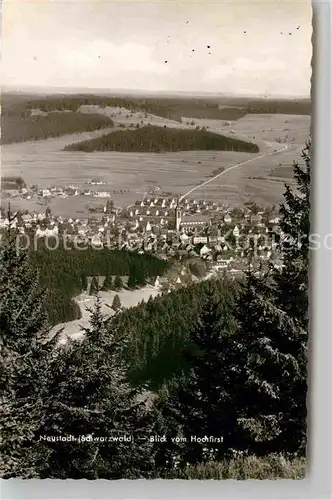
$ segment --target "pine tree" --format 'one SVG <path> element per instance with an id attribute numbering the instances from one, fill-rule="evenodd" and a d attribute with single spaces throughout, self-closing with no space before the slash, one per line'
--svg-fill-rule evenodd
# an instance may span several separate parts
<path id="1" fill-rule="evenodd" d="M 294 193 L 290 188 L 286 187 L 285 202 L 280 209 L 281 217 L 280 226 L 286 236 L 282 250 L 283 267 L 279 270 L 272 268 L 268 276 L 257 277 L 251 272 L 247 273 L 245 282 L 239 296 L 235 312 L 238 322 L 238 330 L 235 338 L 237 342 L 237 367 L 241 390 L 235 397 L 239 414 L 239 422 L 246 433 L 249 445 L 257 453 L 265 454 L 270 450 L 304 454 L 306 442 L 306 425 L 308 310 L 308 289 L 310 186 L 311 145 L 308 143 L 302 154 L 305 164 L 303 169 L 295 162 L 294 167 L 294 176 L 298 186 L 298 193 Z"/>
<path id="2" fill-rule="evenodd" d="M 114 285 L 113 285 L 115 290 L 118 290 L 122 289 L 123 285 L 121 277 L 117 275 L 114 280 Z"/>
<path id="3" fill-rule="evenodd" d="M 127 285 L 129 289 L 133 289 L 136 288 L 137 282 L 136 272 L 137 272 L 135 264 L 133 264 L 130 266 L 129 273 L 128 281 Z"/>
<path id="4" fill-rule="evenodd" d="M 233 337 L 234 345 L 232 352 L 232 362 L 234 374 L 234 383 L 233 400 L 236 410 L 242 450 L 261 455 L 276 451 L 291 451 L 294 442 L 285 443 L 282 438 L 284 423 L 290 420 L 293 403 L 291 387 L 298 387 L 301 382 L 302 364 L 304 353 L 300 340 L 305 334 L 287 313 L 280 308 L 275 297 L 274 282 L 268 274 L 257 274 L 250 267 L 240 288 L 235 310 L 238 325 L 236 333 Z"/>
<path id="5" fill-rule="evenodd" d="M 121 307 L 121 302 L 120 298 L 118 294 L 117 293 L 114 297 L 112 304 L 112 308 L 116 311 L 120 309 Z"/>
<path id="6" fill-rule="evenodd" d="M 150 434 L 153 423 L 152 413 L 140 396 L 145 388 L 133 389 L 127 380 L 127 367 L 123 359 L 123 350 L 128 340 L 126 334 L 121 335 L 116 329 L 112 318 L 104 316 L 101 311 L 101 301 L 97 295 L 95 308 L 91 312 L 90 326 L 84 329 L 85 335 L 83 340 L 70 342 L 63 349 L 62 366 L 58 370 L 54 383 L 57 399 L 49 413 L 49 417 L 44 426 L 44 435 L 69 435 L 76 439 L 80 436 L 90 436 L 85 442 L 64 442 L 48 443 L 51 451 L 48 462 L 43 472 L 44 477 L 56 478 L 117 479 L 126 478 L 148 477 L 154 465 L 151 449 L 152 445 L 148 440 L 138 440 Z M 123 437 L 131 438 L 131 442 L 109 441 Z"/>
<path id="7" fill-rule="evenodd" d="M 114 289 L 114 280 L 113 280 L 111 275 L 107 275 L 104 284 L 104 289 L 106 290 L 110 290 Z"/>
<path id="8" fill-rule="evenodd" d="M 0 475 L 4 478 L 17 477 L 28 478 L 39 477 L 40 466 L 47 458 L 47 452 L 39 440 L 40 426 L 47 414 L 50 402 L 53 396 L 48 385 L 53 373 L 57 368 L 58 354 L 56 348 L 60 332 L 51 338 L 47 318 L 43 304 L 44 292 L 40 287 L 38 275 L 31 270 L 27 253 L 19 249 L 15 240 L 16 235 L 11 227 L 14 217 L 10 217 L 9 229 L 2 239 L 0 249 L 0 387 L 1 399 L 0 411 L 1 429 L 1 452 Z"/>
<path id="9" fill-rule="evenodd" d="M 136 285 L 140 287 L 140 286 L 144 286 L 146 283 L 146 275 L 145 268 L 141 265 L 143 264 L 138 264 L 136 268 Z"/>
<path id="10" fill-rule="evenodd" d="M 97 277 L 93 275 L 90 289 L 90 295 L 95 295 L 98 289 Z"/>
<path id="11" fill-rule="evenodd" d="M 166 433 L 184 437 L 186 442 L 177 446 L 172 443 L 168 447 L 160 450 L 158 456 L 159 463 L 166 467 L 166 459 L 171 464 L 170 455 L 176 455 L 180 464 L 191 463 L 199 463 L 212 457 L 216 459 L 227 455 L 230 447 L 234 447 L 237 438 L 235 433 L 236 423 L 232 400 L 231 372 L 229 362 L 230 349 L 232 345 L 231 337 L 234 326 L 230 312 L 231 303 L 225 299 L 222 304 L 217 302 L 214 287 L 211 285 L 203 304 L 198 323 L 191 333 L 185 347 L 184 358 L 186 362 L 187 368 L 179 379 L 172 382 L 157 404 L 160 414 L 161 429 L 167 429 Z M 203 436 L 220 438 L 221 442 L 198 442 Z"/>
<path id="12" fill-rule="evenodd" d="M 281 309 L 287 313 L 297 327 L 297 334 L 292 338 L 294 348 L 298 353 L 297 360 L 301 369 L 298 377 L 290 386 L 286 387 L 289 403 L 290 407 L 287 416 L 284 420 L 282 437 L 284 446 L 304 454 L 306 445 L 307 393 L 307 357 L 309 300 L 308 294 L 309 253 L 310 213 L 310 187 L 312 150 L 311 141 L 309 141 L 302 153 L 303 166 L 297 162 L 294 163 L 294 177 L 297 187 L 297 192 L 293 192 L 290 187 L 286 185 L 285 202 L 280 208 L 280 227 L 289 239 L 283 245 L 283 268 L 274 270 L 274 279 L 276 283 L 276 289 L 277 301 Z"/>
<path id="13" fill-rule="evenodd" d="M 275 270 L 274 276 L 279 288 L 279 299 L 285 309 L 291 316 L 299 321 L 303 327 L 307 329 L 308 321 L 308 286 L 309 252 L 310 212 L 310 172 L 312 149 L 309 141 L 302 153 L 303 167 L 296 161 L 293 167 L 295 180 L 297 185 L 297 192 L 293 192 L 290 186 L 286 186 L 286 190 L 284 194 L 285 202 L 280 207 L 280 228 L 285 233 L 286 241 L 283 241 L 283 263 L 284 267 L 280 270 Z"/>

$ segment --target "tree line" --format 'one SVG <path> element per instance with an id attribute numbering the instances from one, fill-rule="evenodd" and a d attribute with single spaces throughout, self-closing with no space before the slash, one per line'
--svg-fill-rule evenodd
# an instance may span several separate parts
<path id="1" fill-rule="evenodd" d="M 76 248 L 67 249 L 61 244 L 57 249 L 53 250 L 46 248 L 44 240 L 40 239 L 37 249 L 31 249 L 29 256 L 29 261 L 34 272 L 38 273 L 40 286 L 45 290 L 45 306 L 51 325 L 80 318 L 80 311 L 73 298 L 87 289 L 87 276 L 106 276 L 103 288 L 105 290 L 118 290 L 125 286 L 122 276 L 130 276 L 126 287 L 133 288 L 145 285 L 149 279 L 162 275 L 167 270 L 169 263 L 153 256 L 120 250 L 96 249 L 90 247 L 83 251 Z M 92 286 L 90 293 L 95 293 Z"/>
<path id="2" fill-rule="evenodd" d="M 118 130 L 110 134 L 104 135 L 98 138 L 67 145 L 64 149 L 66 151 L 82 151 L 86 152 L 99 151 L 147 152 L 172 152 L 190 150 L 215 150 L 245 152 L 255 153 L 259 152 L 259 147 L 255 144 L 237 139 L 230 138 L 210 132 L 201 130 L 197 131 L 169 128 L 165 128 L 154 126 L 148 126 L 132 130 Z"/>
<path id="3" fill-rule="evenodd" d="M 2 117 L 29 117 L 31 109 L 39 109 L 45 112 L 70 110 L 75 112 L 83 105 L 98 105 L 102 107 L 122 107 L 131 110 L 151 114 L 180 122 L 182 117 L 205 119 L 236 120 L 243 117 L 248 113 L 274 113 L 304 115 L 311 115 L 311 99 L 272 99 L 268 98 L 256 99 L 245 97 L 227 97 L 201 98 L 185 97 L 179 98 L 161 97 L 157 98 L 123 97 L 106 96 L 89 94 L 65 95 L 42 97 L 30 97 L 20 98 L 4 93 L 3 102 Z"/>
<path id="4" fill-rule="evenodd" d="M 26 188 L 26 184 L 24 180 L 21 176 L 16 177 L 14 176 L 5 176 L 1 178 L 1 183 L 2 189 L 7 190 L 5 189 L 12 190 L 16 190 Z"/>
<path id="5" fill-rule="evenodd" d="M 260 463 L 279 478 L 294 476 L 300 460 L 305 460 L 306 452 L 309 229 L 311 147 L 309 143 L 303 152 L 303 165 L 294 164 L 294 175 L 298 188 L 296 192 L 287 186 L 280 219 L 281 229 L 289 235 L 288 246 L 283 249 L 283 267 L 260 271 L 249 261 L 244 278 L 237 284 L 210 282 L 184 291 L 181 300 L 172 299 L 173 292 L 139 307 L 138 314 L 145 314 L 147 327 L 156 307 L 170 323 L 170 328 L 180 321 L 182 339 L 175 348 L 181 350 L 183 369 L 175 370 L 166 382 L 152 392 L 146 381 L 134 384 L 130 381 L 128 361 L 125 353 L 131 351 L 132 339 L 141 333 L 134 328 L 133 309 L 109 318 L 101 313 L 101 298 L 97 294 L 89 326 L 82 340 L 73 340 L 58 346 L 60 333 L 50 339 L 43 299 L 36 275 L 25 252 L 17 252 L 11 240 L 0 248 L 0 292 L 1 360 L 0 371 L 2 439 L 0 471 L 2 477 L 100 479 L 185 477 L 189 468 L 217 470 L 232 462 L 234 468 L 233 477 L 243 477 L 248 464 Z M 157 336 L 160 326 L 160 319 L 150 331 L 152 354 L 162 351 L 163 341 Z M 271 478 L 254 468 L 250 478 Z M 171 364 L 174 351 L 162 360 Z M 148 438 L 156 435 L 165 437 L 158 440 Z M 300 233 L 302 245 L 296 245 Z M 196 305 L 197 315 L 191 317 Z"/>
<path id="6" fill-rule="evenodd" d="M 180 373 L 187 368 L 185 357 L 185 343 L 190 337 L 191 332 L 197 323 L 205 303 L 205 298 L 211 288 L 217 300 L 231 306 L 236 288 L 236 283 L 226 279 L 220 280 L 204 281 L 181 288 L 170 293 L 165 292 L 161 295 L 147 301 L 143 301 L 137 306 L 123 310 L 121 314 L 115 318 L 114 323 L 120 331 L 126 331 L 128 336 L 127 348 L 122 352 L 128 364 L 128 371 L 130 379 L 133 384 L 145 383 L 150 390 L 157 390 L 172 379 L 175 375 Z"/>
<path id="7" fill-rule="evenodd" d="M 33 140 L 41 140 L 53 137 L 57 137 L 66 134 L 90 131 L 112 127 L 115 123 L 108 117 L 96 114 L 73 113 L 63 112 L 52 112 L 46 116 L 37 115 L 32 116 L 17 117 L 2 115 L 2 131 L 1 140 L 2 144 L 12 143 Z"/>

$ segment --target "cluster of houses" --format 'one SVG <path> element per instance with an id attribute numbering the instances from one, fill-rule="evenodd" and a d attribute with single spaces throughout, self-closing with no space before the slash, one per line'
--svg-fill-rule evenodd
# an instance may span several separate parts
<path id="1" fill-rule="evenodd" d="M 218 213 L 222 209 L 221 205 L 215 202 L 207 202 L 203 200 L 184 200 L 180 206 L 176 198 L 154 197 L 148 198 L 140 202 L 136 201 L 134 205 L 128 207 L 121 212 L 122 217 L 127 218 L 130 222 L 134 221 L 135 229 L 157 226 L 166 230 L 172 230 L 188 232 L 192 231 L 199 232 L 199 230 L 209 224 L 210 220 L 214 213 Z"/>
<path id="2" fill-rule="evenodd" d="M 41 189 L 36 185 L 29 186 L 18 189 L 11 189 L 2 194 L 7 198 L 18 199 L 43 199 L 59 197 L 60 198 L 67 198 L 71 196 L 89 196 L 103 198 L 111 198 L 111 193 L 107 191 L 95 190 L 88 188 L 81 188 L 75 185 L 57 186 L 53 186 Z M 86 184 L 93 186 L 98 186 L 106 183 L 99 181 L 94 181 L 90 179 Z"/>
<path id="3" fill-rule="evenodd" d="M 274 235 L 283 236 L 278 226 L 279 218 L 269 210 L 253 210 L 249 207 L 242 209 L 234 207 L 226 207 L 218 203 L 201 200 L 184 200 L 180 203 L 174 198 L 160 198 L 154 197 L 139 201 L 124 209 L 116 209 L 112 201 L 106 200 L 102 213 L 82 219 L 58 216 L 52 213 L 48 207 L 42 214 L 36 212 L 19 214 L 14 224 L 21 234 L 33 233 L 36 238 L 62 236 L 79 244 L 90 245 L 94 247 L 107 247 L 113 249 L 124 249 L 141 253 L 152 253 L 163 259 L 190 257 L 203 259 L 211 263 L 210 268 L 217 272 L 224 270 L 235 271 L 240 270 L 247 265 L 248 251 L 254 251 L 258 259 L 278 261 L 278 247 Z M 0 228 L 8 226 L 9 220 L 3 215 L 0 222 Z"/>

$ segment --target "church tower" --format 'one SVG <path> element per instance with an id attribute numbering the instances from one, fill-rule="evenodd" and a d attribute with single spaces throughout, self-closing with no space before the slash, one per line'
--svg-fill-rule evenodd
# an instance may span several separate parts
<path id="1" fill-rule="evenodd" d="M 180 230 L 181 222 L 182 215 L 181 210 L 178 204 L 179 203 L 177 203 L 175 211 L 175 225 L 176 231 L 178 231 Z"/>

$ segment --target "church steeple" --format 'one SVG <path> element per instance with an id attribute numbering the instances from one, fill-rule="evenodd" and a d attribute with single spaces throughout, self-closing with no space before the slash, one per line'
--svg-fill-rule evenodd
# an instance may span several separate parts
<path id="1" fill-rule="evenodd" d="M 178 199 L 177 202 L 175 210 L 175 225 L 176 231 L 179 231 L 180 229 L 181 224 L 182 214 L 181 210 L 179 206 Z"/>

